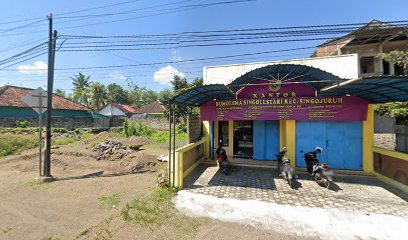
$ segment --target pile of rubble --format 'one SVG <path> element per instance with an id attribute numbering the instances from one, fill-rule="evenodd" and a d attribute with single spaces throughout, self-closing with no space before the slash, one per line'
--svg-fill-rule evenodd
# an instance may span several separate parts
<path id="1" fill-rule="evenodd" d="M 106 140 L 101 143 L 97 145 L 92 149 L 93 153 L 93 157 L 97 160 L 112 160 L 121 159 L 126 155 L 132 152 L 134 152 L 134 149 L 128 148 L 122 144 L 119 140 L 114 139 L 112 140 Z"/>

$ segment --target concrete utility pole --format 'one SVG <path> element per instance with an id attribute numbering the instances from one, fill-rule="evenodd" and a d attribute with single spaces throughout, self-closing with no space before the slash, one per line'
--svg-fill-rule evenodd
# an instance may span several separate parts
<path id="1" fill-rule="evenodd" d="M 47 115 L 46 138 L 46 150 L 44 162 L 44 177 L 52 177 L 51 172 L 51 135 L 52 113 L 52 102 L 53 88 L 54 72 L 55 50 L 56 41 L 57 35 L 56 31 L 53 32 L 53 17 L 51 12 L 48 16 L 49 24 L 49 31 L 48 54 L 48 69 L 47 92 Z"/>

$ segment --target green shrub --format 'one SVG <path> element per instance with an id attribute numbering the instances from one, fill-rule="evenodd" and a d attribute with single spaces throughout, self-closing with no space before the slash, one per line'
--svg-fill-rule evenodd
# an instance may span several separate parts
<path id="1" fill-rule="evenodd" d="M 28 121 L 16 121 L 16 127 L 21 128 L 25 128 L 29 127 L 29 125 Z"/>
<path id="2" fill-rule="evenodd" d="M 67 129 L 63 128 L 52 128 L 52 132 L 59 133 L 66 133 L 69 131 Z"/>
<path id="3" fill-rule="evenodd" d="M 19 135 L 11 134 L 5 133 L 7 134 L 1 134 L 0 137 L 0 156 L 5 156 L 9 155 L 29 149 L 34 148 L 38 146 L 38 142 L 37 135 L 33 134 L 25 135 Z"/>
<path id="4" fill-rule="evenodd" d="M 186 123 L 180 123 L 178 124 L 177 124 L 176 128 L 176 132 L 177 134 L 186 133 L 187 131 L 187 127 Z"/>

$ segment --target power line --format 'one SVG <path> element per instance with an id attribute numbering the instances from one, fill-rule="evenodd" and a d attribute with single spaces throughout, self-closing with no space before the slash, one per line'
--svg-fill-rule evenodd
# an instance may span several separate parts
<path id="1" fill-rule="evenodd" d="M 218 5 L 231 4 L 246 2 L 258 1 L 256 0 L 236 0 L 232 1 L 228 1 L 212 3 L 203 4 L 189 5 L 179 8 L 175 8 L 174 10 L 170 9 L 163 9 L 165 10 L 169 10 L 171 11 L 164 12 L 160 12 L 149 15 L 135 17 L 131 17 L 127 18 L 108 21 L 99 22 L 86 24 L 72 26 L 59 28 L 61 30 L 65 29 L 78 28 L 93 26 L 97 25 L 106 24 L 131 20 L 148 17 L 156 16 L 183 11 L 197 8 L 201 8 Z M 79 16 L 83 19 L 78 19 L 78 21 L 89 19 L 84 16 Z M 166 5 L 172 5 L 170 4 L 162 4 L 160 5 L 156 5 L 156 7 L 158 7 Z M 185 1 L 175 2 L 178 3 L 185 2 L 191 0 L 183 0 Z M 114 15 L 112 13 L 107 13 L 106 16 Z M 176 3 L 171 3 L 174 4 Z"/>

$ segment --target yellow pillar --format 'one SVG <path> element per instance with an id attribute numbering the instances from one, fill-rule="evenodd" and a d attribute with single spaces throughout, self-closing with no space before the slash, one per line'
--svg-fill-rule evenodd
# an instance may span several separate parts
<path id="1" fill-rule="evenodd" d="M 288 150 L 287 154 L 291 162 L 292 167 L 295 168 L 296 164 L 296 121 L 294 120 L 287 120 L 285 124 L 285 128 L 286 132 L 285 136 L 286 140 L 286 146 L 288 149 Z"/>
<path id="2" fill-rule="evenodd" d="M 288 150 L 287 155 L 291 162 L 291 164 L 295 169 L 296 162 L 296 158 L 295 160 L 296 155 L 295 150 L 296 152 L 296 133 L 295 135 L 296 127 L 296 122 L 293 120 L 280 120 L 280 149 L 282 149 L 282 147 L 286 146 Z"/>
<path id="3" fill-rule="evenodd" d="M 363 171 L 366 172 L 373 172 L 374 168 L 373 155 L 374 133 L 374 109 L 372 104 L 369 104 L 367 114 L 367 118 L 363 123 L 362 132 L 363 130 Z"/>
<path id="4" fill-rule="evenodd" d="M 203 121 L 203 132 L 205 140 L 205 144 L 204 147 L 205 147 L 204 151 L 205 157 L 210 158 L 210 122 L 208 121 Z"/>

